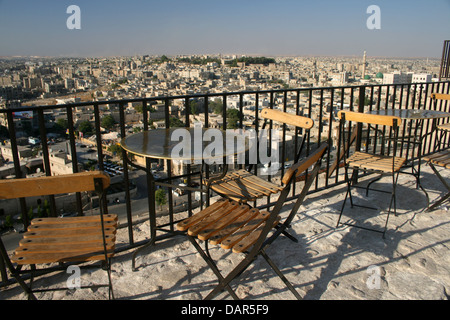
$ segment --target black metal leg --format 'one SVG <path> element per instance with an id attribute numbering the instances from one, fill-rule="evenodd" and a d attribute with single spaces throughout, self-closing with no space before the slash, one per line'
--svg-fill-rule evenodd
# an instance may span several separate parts
<path id="1" fill-rule="evenodd" d="M 299 300 L 303 299 L 301 297 L 290 282 L 288 280 L 282 273 L 276 265 L 269 257 L 265 252 L 264 250 L 261 250 L 261 254 L 263 257 L 268 263 L 274 271 L 280 278 L 285 284 L 288 288 L 294 295 L 298 300 Z"/>
<path id="2" fill-rule="evenodd" d="M 211 259 L 209 255 L 207 255 L 193 237 L 192 237 L 188 235 L 189 236 L 187 236 L 189 240 L 197 250 L 208 265 L 216 275 L 218 278 L 220 283 L 219 284 L 205 299 L 207 300 L 212 298 L 225 288 L 226 288 L 229 293 L 235 300 L 239 300 L 239 299 L 229 285 L 229 283 L 232 279 L 226 281 L 221 274 L 213 260 Z"/>

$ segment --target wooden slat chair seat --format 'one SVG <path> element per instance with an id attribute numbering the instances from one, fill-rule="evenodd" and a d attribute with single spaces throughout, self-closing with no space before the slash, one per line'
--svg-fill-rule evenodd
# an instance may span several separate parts
<path id="1" fill-rule="evenodd" d="M 448 149 L 443 151 L 437 152 L 430 155 L 424 156 L 423 158 L 434 172 L 437 178 L 441 181 L 442 185 L 446 187 L 447 193 L 439 198 L 434 203 L 429 205 L 426 211 L 431 211 L 436 209 L 450 197 L 450 186 L 439 171 L 437 170 L 436 165 L 450 170 L 450 149 Z"/>
<path id="2" fill-rule="evenodd" d="M 300 299 L 300 296 L 264 251 L 265 247 L 275 240 L 281 233 L 286 234 L 285 230 L 290 227 L 292 220 L 299 209 L 309 189 L 319 172 L 321 160 L 328 146 L 325 142 L 307 158 L 295 164 L 287 170 L 282 179 L 284 185 L 275 204 L 270 212 L 265 210 L 261 211 L 246 204 L 223 197 L 201 211 L 177 224 L 177 230 L 186 232 L 189 240 L 194 246 L 219 278 L 220 283 L 205 299 L 212 298 L 225 288 L 233 298 L 237 299 L 236 295 L 230 287 L 229 282 L 243 272 L 251 263 L 257 255 L 262 255 L 295 296 Z M 221 275 L 210 254 L 205 252 L 196 241 L 196 239 L 203 241 L 207 244 L 220 245 L 222 249 L 230 250 L 234 253 L 243 253 L 247 256 L 224 279 Z M 290 186 L 312 166 L 315 168 L 308 175 L 303 187 L 288 217 L 281 223 L 279 214 L 290 191 Z M 244 170 L 237 172 L 242 181 L 248 180 L 257 181 L 255 176 L 252 176 Z M 268 233 L 275 228 L 276 231 L 269 238 Z M 207 252 L 209 246 L 205 245 Z"/>
<path id="3" fill-rule="evenodd" d="M 250 173 L 245 170 L 237 170 L 227 173 L 225 177 L 218 181 L 212 182 L 210 186 L 216 192 L 225 196 L 230 199 L 241 202 L 253 201 L 259 198 L 280 192 L 283 188 L 283 187 L 263 179 Z"/>
<path id="4" fill-rule="evenodd" d="M 438 125 L 437 124 L 437 129 L 439 130 L 450 131 L 450 123 L 446 123 Z"/>
<path id="5" fill-rule="evenodd" d="M 257 240 L 269 216 L 269 212 L 265 211 L 260 212 L 258 209 L 253 209 L 249 206 L 245 204 L 240 204 L 234 201 L 222 198 L 200 213 L 179 223 L 177 227 L 179 231 L 187 231 L 190 236 L 195 236 L 204 241 L 208 241 L 215 246 L 220 244 L 223 249 L 230 249 L 236 253 L 241 253 L 249 249 Z M 275 224 L 276 225 L 280 219 L 276 219 Z"/>
<path id="6" fill-rule="evenodd" d="M 351 168 L 369 170 L 378 170 L 382 172 L 398 172 L 405 163 L 407 161 L 406 158 L 398 157 L 386 156 L 361 152 L 355 152 L 347 159 L 347 163 Z"/>
<path id="7" fill-rule="evenodd" d="M 446 141 L 448 139 L 444 139 L 447 135 L 450 130 L 450 123 L 443 123 L 436 126 L 437 131 L 440 131 L 440 136 L 436 140 L 435 147 L 441 149 L 443 148 L 444 150 L 436 152 L 432 154 L 428 155 L 422 157 L 427 163 L 433 171 L 437 177 L 446 188 L 448 192 L 437 200 L 431 206 L 431 203 L 427 209 L 427 211 L 431 211 L 439 207 L 443 203 L 450 197 L 450 187 L 446 180 L 443 177 L 441 173 L 437 170 L 436 166 L 439 166 L 448 169 L 450 168 L 450 150 Z M 450 95 L 446 94 L 432 93 L 431 96 L 433 100 L 435 106 L 437 109 L 437 100 L 445 100 L 450 101 Z"/>
<path id="8" fill-rule="evenodd" d="M 441 166 L 441 167 L 450 168 L 450 150 L 445 150 L 443 151 L 437 152 L 430 155 L 424 156 L 423 155 L 423 160 L 430 163 Z"/>
<path id="9" fill-rule="evenodd" d="M 69 262 L 100 261 L 105 259 L 102 233 L 100 217 L 96 216 L 86 216 L 84 217 L 50 218 L 41 218 L 33 219 L 18 247 L 11 258 L 11 261 L 20 265 L 29 264 L 37 264 L 58 262 Z M 118 217 L 114 214 L 109 214 L 104 216 L 104 225 L 107 253 L 107 258 L 113 258 L 115 247 L 115 236 L 118 225 Z"/>
<path id="10" fill-rule="evenodd" d="M 76 262 L 99 261 L 103 269 L 107 271 L 109 284 L 95 286 L 109 288 L 109 296 L 114 298 L 111 279 L 111 259 L 114 255 L 116 236 L 116 231 L 118 227 L 118 215 L 103 213 L 103 199 L 106 195 L 105 190 L 110 186 L 110 179 L 108 175 L 99 171 L 94 171 L 64 175 L 20 179 L 0 180 L 0 199 L 10 199 L 52 195 L 90 191 L 95 192 L 99 198 L 100 215 L 57 218 L 36 218 L 31 221 L 18 246 L 10 258 L 0 237 L 0 249 L 2 257 L 11 274 L 27 294 L 29 299 L 36 299 L 34 292 L 61 290 L 66 289 L 42 289 L 38 290 L 32 289 L 32 281 L 34 276 L 49 270 L 66 270 L 62 263 L 67 262 Z M 27 285 L 22 277 L 23 273 L 29 273 L 31 277 L 30 285 Z M 29 270 L 21 269 L 26 265 L 32 266 Z M 35 265 L 43 265 L 38 270 Z M 16 268 L 12 263 L 18 264 Z"/>
<path id="11" fill-rule="evenodd" d="M 284 187 L 263 179 L 245 170 L 235 170 L 229 172 L 222 178 L 218 180 L 214 179 L 211 179 L 208 186 L 217 193 L 229 199 L 243 203 L 261 198 L 273 194 L 279 193 Z M 272 109 L 266 108 L 260 112 L 260 117 L 266 121 L 275 121 L 284 124 L 307 130 L 310 130 L 314 126 L 314 121 L 309 118 Z"/>

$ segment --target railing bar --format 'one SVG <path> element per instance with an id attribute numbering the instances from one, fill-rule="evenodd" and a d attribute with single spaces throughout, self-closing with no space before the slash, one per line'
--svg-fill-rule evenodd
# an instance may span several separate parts
<path id="1" fill-rule="evenodd" d="M 72 107 L 67 105 L 66 109 L 68 120 L 68 127 L 70 147 L 72 161 L 72 165 L 73 173 L 78 173 L 78 165 L 76 148 L 75 141 L 75 132 L 73 122 L 73 114 Z M 83 215 L 82 204 L 81 193 L 77 192 L 79 193 L 76 193 L 76 203 L 78 215 L 81 216 Z"/>
<path id="2" fill-rule="evenodd" d="M 130 189 L 129 173 L 128 169 L 127 152 L 122 148 L 122 162 L 124 181 L 123 185 L 125 189 L 126 214 L 128 224 L 127 228 L 130 245 L 134 243 L 134 237 L 132 225 L 133 225 L 132 209 L 131 204 L 131 197 L 129 189 Z M 119 114 L 120 118 L 119 118 L 121 134 L 122 139 L 126 137 L 125 124 L 124 104 L 119 104 Z M 143 102 L 143 111 L 145 108 L 145 102 Z"/>
<path id="3" fill-rule="evenodd" d="M 46 176 L 51 176 L 51 168 L 49 159 L 49 155 L 47 139 L 47 135 L 45 126 L 44 115 L 42 108 L 41 110 L 38 110 L 38 121 L 42 147 L 43 163 Z M 56 208 L 56 204 L 54 195 L 46 196 L 49 200 L 50 206 L 50 217 L 56 217 L 57 215 Z"/>

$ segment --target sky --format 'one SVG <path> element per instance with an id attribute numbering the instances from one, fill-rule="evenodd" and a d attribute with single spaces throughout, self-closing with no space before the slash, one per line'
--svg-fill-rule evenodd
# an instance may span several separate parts
<path id="1" fill-rule="evenodd" d="M 302 0 L 170 0 L 166 1 L 140 0 L 117 1 L 95 0 L 0 0 L 0 56 L 23 56 L 88 57 L 154 55 L 227 54 L 270 56 L 361 56 L 365 50 L 369 57 L 418 57 L 441 58 L 443 42 L 450 39 L 450 0 Z M 66 22 L 74 17 L 72 12 L 67 13 L 67 9 L 71 4 L 80 7 L 79 29 L 69 29 Z M 370 5 L 378 6 L 379 14 L 373 11 L 367 12 Z M 379 29 L 368 28 L 368 19 L 371 26 L 379 26 Z"/>

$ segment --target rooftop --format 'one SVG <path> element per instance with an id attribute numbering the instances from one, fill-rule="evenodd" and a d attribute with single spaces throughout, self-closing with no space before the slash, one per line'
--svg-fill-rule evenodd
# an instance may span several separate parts
<path id="1" fill-rule="evenodd" d="M 401 174 L 398 186 L 397 216 L 391 215 L 385 240 L 379 233 L 350 227 L 335 228 L 345 192 L 345 184 L 310 194 L 306 199 L 292 225 L 291 233 L 299 240 L 297 244 L 284 237 L 278 238 L 267 252 L 305 300 L 413 300 L 447 300 L 450 292 L 450 217 L 445 206 L 431 212 L 425 212 L 426 198 L 411 176 Z M 131 271 L 131 260 L 134 250 L 120 252 L 113 258 L 112 273 L 115 298 L 121 300 L 139 300 L 143 299 L 162 300 L 200 300 L 218 283 L 216 277 L 185 237 L 179 236 L 159 242 L 151 249 L 139 256 L 136 261 L 137 271 Z M 232 285 L 239 297 L 246 300 L 287 300 L 295 298 L 262 259 L 257 259 Z M 107 289 L 83 290 L 37 293 L 38 300 L 107 299 Z M 427 190 L 431 203 L 444 193 L 444 189 L 429 167 L 425 163 L 422 167 L 422 185 Z M 211 248 L 212 257 L 221 258 L 218 267 L 226 273 L 241 257 L 219 248 Z M 346 207 L 346 218 L 362 219 L 366 225 L 377 225 L 377 220 L 385 217 L 361 209 Z M 367 198 L 362 190 L 358 189 L 356 198 L 359 203 L 367 201 L 381 209 L 385 209 L 386 199 L 382 193 L 370 192 Z M 40 277 L 35 280 L 35 287 L 49 283 L 65 286 L 68 277 L 64 273 Z M 26 299 L 19 286 L 13 285 L 0 290 L 0 300 Z M 80 281 L 92 283 L 106 281 L 106 273 L 100 270 L 90 273 L 82 273 Z M 148 221 L 133 227 L 137 242 L 148 237 Z M 118 230 L 118 247 L 127 242 L 127 228 Z M 226 292 L 219 295 L 217 299 L 232 299 Z M 450 172 L 439 168 L 445 178 L 450 178 Z M 376 185 L 390 184 L 387 180 L 381 179 Z M 361 180 L 361 186 L 369 180 L 370 176 Z M 288 212 L 291 204 L 287 203 L 283 211 Z"/>

